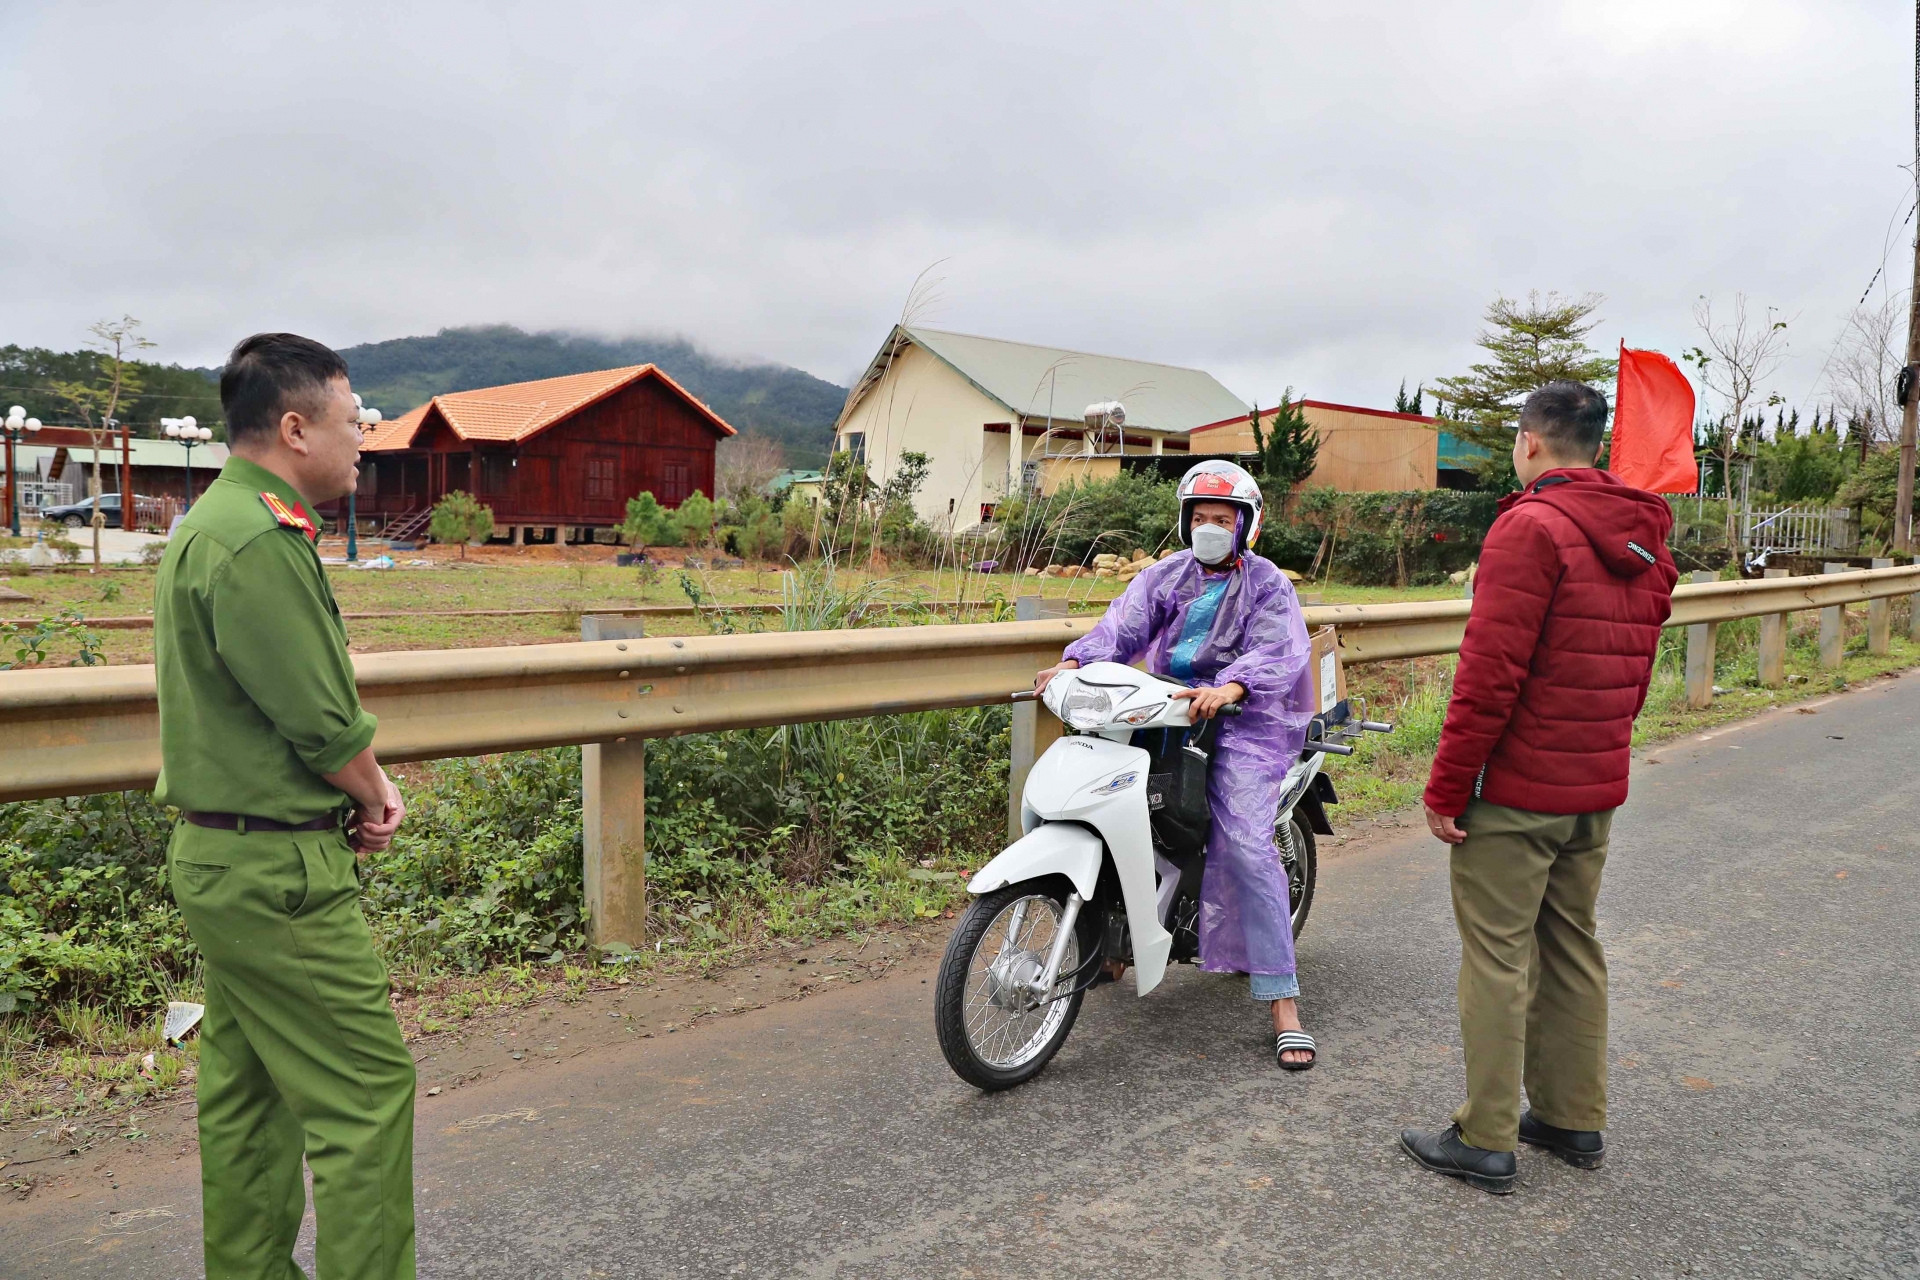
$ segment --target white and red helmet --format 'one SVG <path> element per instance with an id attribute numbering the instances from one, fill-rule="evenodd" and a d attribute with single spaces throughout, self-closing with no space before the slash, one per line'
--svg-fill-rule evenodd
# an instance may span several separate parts
<path id="1" fill-rule="evenodd" d="M 1194 505 L 1201 502 L 1225 503 L 1237 507 L 1243 516 L 1238 522 L 1236 554 L 1243 554 L 1258 542 L 1263 518 L 1263 496 L 1254 478 L 1239 465 L 1220 459 L 1208 459 L 1195 464 L 1184 476 L 1178 488 L 1179 508 L 1179 532 L 1183 543 L 1191 547 L 1191 516 Z"/>

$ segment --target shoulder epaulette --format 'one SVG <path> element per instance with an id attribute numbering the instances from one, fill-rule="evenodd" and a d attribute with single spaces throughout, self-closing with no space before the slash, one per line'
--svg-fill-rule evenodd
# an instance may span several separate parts
<path id="1" fill-rule="evenodd" d="M 318 528 L 306 513 L 304 507 L 297 505 L 290 507 L 273 492 L 263 491 L 258 495 L 281 526 L 293 528 L 299 531 L 310 540 L 317 542 L 319 537 Z"/>

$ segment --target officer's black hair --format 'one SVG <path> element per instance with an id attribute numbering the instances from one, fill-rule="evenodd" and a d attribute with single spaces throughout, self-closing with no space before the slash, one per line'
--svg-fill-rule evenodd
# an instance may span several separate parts
<path id="1" fill-rule="evenodd" d="M 259 333 L 242 340 L 232 351 L 220 378 L 220 396 L 230 444 L 266 437 L 276 430 L 284 412 L 313 413 L 331 379 L 347 377 L 348 368 L 341 356 L 321 343 L 290 333 Z"/>
<path id="2" fill-rule="evenodd" d="M 1568 380 L 1557 380 L 1549 383 L 1532 393 L 1524 403 L 1519 421 L 1520 428 L 1541 438 L 1555 456 L 1589 462 L 1596 456 L 1603 441 L 1609 409 L 1606 398 L 1598 391 L 1585 384 Z"/>

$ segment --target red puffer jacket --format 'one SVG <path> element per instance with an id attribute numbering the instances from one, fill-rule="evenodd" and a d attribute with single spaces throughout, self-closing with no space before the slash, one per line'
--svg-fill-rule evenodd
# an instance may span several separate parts
<path id="1" fill-rule="evenodd" d="M 1504 499 L 1483 548 L 1451 699 L 1424 801 L 1441 815 L 1460 816 L 1476 794 L 1494 804 L 1543 813 L 1572 814 L 1615 808 L 1626 799 L 1632 724 L 1643 703 L 1677 571 L 1665 544 L 1673 519 L 1661 497 L 1629 486 L 1607 472 L 1585 468 L 1552 470 L 1523 492 Z"/>

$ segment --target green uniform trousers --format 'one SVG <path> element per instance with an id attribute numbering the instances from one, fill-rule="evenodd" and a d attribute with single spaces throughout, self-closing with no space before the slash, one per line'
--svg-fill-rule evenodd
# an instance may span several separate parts
<path id="1" fill-rule="evenodd" d="M 412 1162 L 415 1069 L 388 1001 L 388 978 L 359 907 L 355 856 L 340 831 L 242 834 L 182 824 L 175 829 L 168 856 L 172 891 L 204 960 L 206 1008 L 200 1037 L 198 1103 L 203 1181 L 204 1261 L 209 1280 L 292 1280 L 303 1275 L 291 1256 L 305 1206 L 302 1157 L 312 1171 L 317 1230 L 317 1274 L 323 1280 L 411 1278 L 415 1273 Z"/>
<path id="2" fill-rule="evenodd" d="M 1516 1150 L 1523 1076 L 1529 1104 L 1538 1120 L 1575 1131 L 1605 1129 L 1607 976 L 1604 952 L 1595 935 L 1595 911 L 1614 810 L 1568 816 L 1536 813 L 1474 800 L 1461 821 L 1468 837 L 1451 852 L 1451 890 L 1462 947 L 1458 997 L 1466 1065 L 1467 1101 L 1454 1115 L 1466 1143 L 1489 1151 Z"/>

